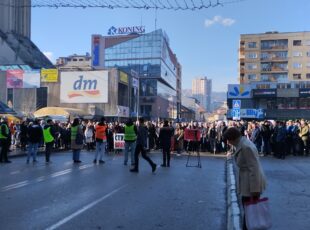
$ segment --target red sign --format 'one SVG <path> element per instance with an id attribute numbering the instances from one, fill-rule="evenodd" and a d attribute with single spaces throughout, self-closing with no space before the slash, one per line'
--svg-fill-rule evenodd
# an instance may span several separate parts
<path id="1" fill-rule="evenodd" d="M 199 129 L 185 129 L 184 135 L 184 139 L 187 141 L 200 141 L 200 138 L 201 134 Z"/>
<path id="2" fill-rule="evenodd" d="M 124 134 L 119 133 L 115 133 L 117 134 L 114 134 L 114 149 L 125 149 L 125 147 Z"/>

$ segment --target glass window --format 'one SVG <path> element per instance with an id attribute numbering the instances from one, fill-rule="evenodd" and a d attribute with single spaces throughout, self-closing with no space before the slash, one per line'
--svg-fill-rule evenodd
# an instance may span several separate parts
<path id="1" fill-rule="evenodd" d="M 257 64 L 253 63 L 247 63 L 246 65 L 246 69 L 249 70 L 253 70 L 257 69 Z"/>
<path id="2" fill-rule="evenodd" d="M 256 48 L 256 42 L 248 42 L 248 48 Z"/>
<path id="3" fill-rule="evenodd" d="M 293 74 L 293 78 L 294 80 L 298 80 L 301 79 L 301 74 Z"/>
<path id="4" fill-rule="evenodd" d="M 306 73 L 306 78 L 309 79 L 310 79 L 310 73 Z"/>
<path id="5" fill-rule="evenodd" d="M 301 57 L 302 56 L 302 52 L 300 51 L 293 51 L 293 57 Z"/>
<path id="6" fill-rule="evenodd" d="M 256 80 L 256 74 L 248 74 L 247 78 L 248 76 L 248 80 Z"/>
<path id="7" fill-rule="evenodd" d="M 300 40 L 293 40 L 293 46 L 301 46 L 302 45 L 302 41 Z"/>
<path id="8" fill-rule="evenodd" d="M 256 59 L 257 57 L 257 53 L 248 53 L 248 55 L 247 55 L 249 59 Z"/>
<path id="9" fill-rule="evenodd" d="M 293 63 L 293 68 L 296 69 L 301 69 L 302 68 L 302 64 L 300 63 Z"/>

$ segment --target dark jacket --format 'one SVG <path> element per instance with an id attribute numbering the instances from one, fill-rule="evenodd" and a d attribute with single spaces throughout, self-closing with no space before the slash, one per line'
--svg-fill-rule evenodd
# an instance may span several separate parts
<path id="1" fill-rule="evenodd" d="M 171 138 L 174 134 L 174 132 L 173 128 L 168 126 L 165 126 L 160 129 L 159 138 L 161 145 L 164 148 L 170 148 L 171 146 Z"/>
<path id="2" fill-rule="evenodd" d="M 29 127 L 28 128 L 28 141 L 31 143 L 40 143 L 43 138 L 43 131 L 41 127 L 42 126 L 37 125 L 33 125 Z"/>
<path id="3" fill-rule="evenodd" d="M 147 128 L 143 125 L 139 125 L 137 128 L 137 136 L 136 145 L 141 145 L 146 148 L 147 146 L 147 142 L 148 132 Z"/>

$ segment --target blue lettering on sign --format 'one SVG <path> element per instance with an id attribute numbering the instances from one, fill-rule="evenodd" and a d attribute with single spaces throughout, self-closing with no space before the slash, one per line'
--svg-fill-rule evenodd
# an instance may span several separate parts
<path id="1" fill-rule="evenodd" d="M 97 80 L 83 80 L 83 76 L 79 76 L 79 80 L 75 81 L 73 85 L 73 89 L 76 90 L 93 90 L 91 89 L 95 90 L 97 86 Z"/>

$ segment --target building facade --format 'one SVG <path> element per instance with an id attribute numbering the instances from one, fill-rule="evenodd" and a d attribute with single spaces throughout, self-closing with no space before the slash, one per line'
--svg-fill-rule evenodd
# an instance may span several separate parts
<path id="1" fill-rule="evenodd" d="M 200 103 L 200 104 L 207 112 L 211 112 L 211 103 L 212 85 L 212 81 L 211 79 L 207 79 L 207 77 L 203 77 L 201 78 L 197 78 L 193 80 L 192 81 L 192 96 L 197 99 Z"/>
<path id="2" fill-rule="evenodd" d="M 26 6 L 31 6 L 31 0 L 1 0 L 0 13 L 0 30 L 4 33 L 10 33 L 12 32 L 16 34 L 21 35 L 30 39 L 31 29 L 31 7 L 23 7 Z"/>
<path id="3" fill-rule="evenodd" d="M 0 71 L 0 84 L 2 87 L 0 91 L 0 101 L 8 105 L 17 112 L 28 116 L 37 110 L 44 107 L 62 107 L 79 109 L 95 117 L 100 116 L 104 116 L 109 120 L 120 120 L 129 118 L 130 89 L 130 85 L 129 77 L 123 72 L 113 68 L 108 70 L 90 71 L 82 71 L 78 70 L 72 71 L 60 71 L 52 76 L 45 77 L 39 72 L 32 71 L 30 75 L 29 71 L 17 70 Z"/>
<path id="4" fill-rule="evenodd" d="M 93 69 L 91 65 L 91 57 L 88 52 L 86 55 L 80 55 L 74 54 L 67 57 L 59 57 L 56 61 L 56 67 L 60 70 L 70 71 L 75 70 L 82 70 L 84 71 L 91 70 Z"/>
<path id="5" fill-rule="evenodd" d="M 239 51 L 239 85 L 228 85 L 228 111 L 227 116 L 231 118 L 232 114 L 233 100 L 241 100 L 241 118 L 282 119 L 310 118 L 310 32 L 292 32 L 286 33 L 269 32 L 261 34 L 247 34 L 241 35 Z"/>
<path id="6" fill-rule="evenodd" d="M 143 116 L 151 119 L 168 118 L 173 119 L 180 118 L 181 104 L 181 92 L 182 70 L 176 56 L 172 51 L 169 44 L 169 39 L 163 30 L 160 29 L 149 33 L 136 33 L 124 35 L 116 35 L 110 36 L 92 35 L 92 66 L 96 69 L 118 68 L 130 75 L 139 82 L 138 84 L 139 88 L 138 92 L 132 92 L 133 98 L 130 106 L 131 110 L 131 116 Z M 134 110 L 135 106 L 139 109 Z"/>

